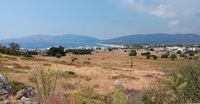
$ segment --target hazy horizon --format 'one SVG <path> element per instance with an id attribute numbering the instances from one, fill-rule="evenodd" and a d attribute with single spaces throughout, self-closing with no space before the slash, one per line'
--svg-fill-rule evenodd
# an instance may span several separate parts
<path id="1" fill-rule="evenodd" d="M 32 35 L 51 35 L 51 36 L 67 34 L 74 34 L 87 36 L 92 37 L 99 39 L 109 39 L 124 36 L 135 34 L 142 34 L 165 33 L 174 34 L 179 33 L 183 34 L 187 33 L 200 34 L 200 30 L 198 29 L 200 26 L 200 8 L 198 4 L 200 4 L 200 0 L 185 0 L 184 2 L 181 0 L 139 0 L 86 0 L 60 0 L 56 1 L 42 0 L 31 0 L 29 1 L 21 0 L 19 1 L 0 1 L 0 17 L 1 15 L 0 24 L 0 40 L 5 39 L 26 37 Z"/>

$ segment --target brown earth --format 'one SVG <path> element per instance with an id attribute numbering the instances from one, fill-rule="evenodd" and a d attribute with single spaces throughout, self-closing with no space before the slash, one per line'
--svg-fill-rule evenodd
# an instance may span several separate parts
<path id="1" fill-rule="evenodd" d="M 81 78 L 68 78 L 66 79 L 62 78 L 58 80 L 58 85 L 56 90 L 62 92 L 70 92 L 72 93 L 80 90 L 81 87 L 78 86 L 78 88 L 74 90 L 65 90 L 59 85 L 64 82 L 69 82 L 74 84 L 79 83 L 82 85 L 96 86 L 94 88 L 96 92 L 101 93 L 109 93 L 115 90 L 115 81 L 117 80 L 122 82 L 125 88 L 132 88 L 138 90 L 142 90 L 148 87 L 150 83 L 156 81 L 157 74 L 163 74 L 162 69 L 170 69 L 175 68 L 181 58 L 179 58 L 173 61 L 169 58 L 165 59 L 160 58 L 161 54 L 165 53 L 167 52 L 151 52 L 151 54 L 159 56 L 157 60 L 153 60 L 152 58 L 147 60 L 145 56 L 141 56 L 142 51 L 138 51 L 138 55 L 133 57 L 133 66 L 131 69 L 130 64 L 131 58 L 128 53 L 121 50 L 115 50 L 113 51 L 95 51 L 90 55 L 74 55 L 69 53 L 61 58 L 50 57 L 39 55 L 35 56 L 31 59 L 27 59 L 23 57 L 11 56 L 0 54 L 0 66 L 1 68 L 5 67 L 12 70 L 8 72 L 1 70 L 1 74 L 11 79 L 12 79 L 24 82 L 26 84 L 34 85 L 29 79 L 31 76 L 31 72 L 39 68 L 45 69 L 49 69 L 63 71 L 73 71 L 79 76 L 87 76 L 93 78 L 89 81 L 84 80 Z M 125 78 L 113 79 L 112 76 L 120 76 L 118 75 L 125 76 Z M 76 58 L 78 59 L 74 62 L 71 61 L 72 58 Z M 16 70 L 23 71 L 16 74 Z M 149 76 L 145 77 L 148 74 L 154 77 Z M 21 73 L 26 72 L 28 73 Z"/>

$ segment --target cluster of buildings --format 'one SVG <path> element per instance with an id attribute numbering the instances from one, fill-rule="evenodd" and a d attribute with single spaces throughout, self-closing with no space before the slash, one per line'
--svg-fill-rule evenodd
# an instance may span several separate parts
<path id="1" fill-rule="evenodd" d="M 173 45 L 175 46 L 170 45 L 168 46 L 164 44 L 155 45 L 156 44 L 152 45 L 142 45 L 143 47 L 142 51 L 143 49 L 144 51 L 148 49 L 148 50 L 151 49 L 155 51 L 175 51 L 173 52 L 179 51 L 183 52 L 188 51 L 195 51 L 200 50 L 199 45 L 183 45 L 179 46 Z M 107 51 L 110 49 L 108 48 L 119 49 L 126 49 L 127 47 L 123 45 L 106 45 L 102 46 L 88 46 L 72 47 L 68 46 L 64 47 L 64 52 L 65 50 L 74 49 L 86 49 L 99 50 L 103 50 Z M 44 53 L 48 51 L 51 47 L 49 48 L 38 48 L 30 49 L 20 48 L 20 52 L 26 52 L 28 51 L 33 52 Z M 56 45 L 55 47 L 57 47 Z"/>
<path id="2" fill-rule="evenodd" d="M 176 52 L 179 51 L 183 52 L 188 51 L 196 51 L 200 50 L 199 45 L 189 45 L 175 46 L 177 45 L 173 46 L 159 45 L 155 46 L 145 45 L 146 48 L 152 47 L 150 48 L 153 49 L 155 51 L 172 51 Z"/>

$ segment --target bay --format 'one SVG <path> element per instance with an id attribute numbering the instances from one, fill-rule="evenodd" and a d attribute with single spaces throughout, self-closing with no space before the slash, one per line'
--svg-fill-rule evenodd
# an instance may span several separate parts
<path id="1" fill-rule="evenodd" d="M 34 48 L 48 48 L 54 46 L 60 46 L 64 47 L 68 46 L 73 47 L 88 46 L 105 46 L 97 43 L 16 43 L 19 44 L 21 48 L 33 49 Z M 1 44 L 7 47 L 9 47 L 9 43 L 0 43 Z"/>

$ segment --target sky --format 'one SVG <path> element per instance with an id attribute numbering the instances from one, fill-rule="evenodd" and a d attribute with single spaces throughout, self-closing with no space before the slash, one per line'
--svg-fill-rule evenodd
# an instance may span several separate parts
<path id="1" fill-rule="evenodd" d="M 19 38 L 28 36 L 33 35 L 55 35 L 72 34 L 83 35 L 93 37 L 100 39 L 109 39 L 128 35 L 137 34 L 167 33 L 173 34 L 182 33 L 180 34 L 191 33 L 200 34 L 200 0 L 0 0 L 0 39 Z"/>

